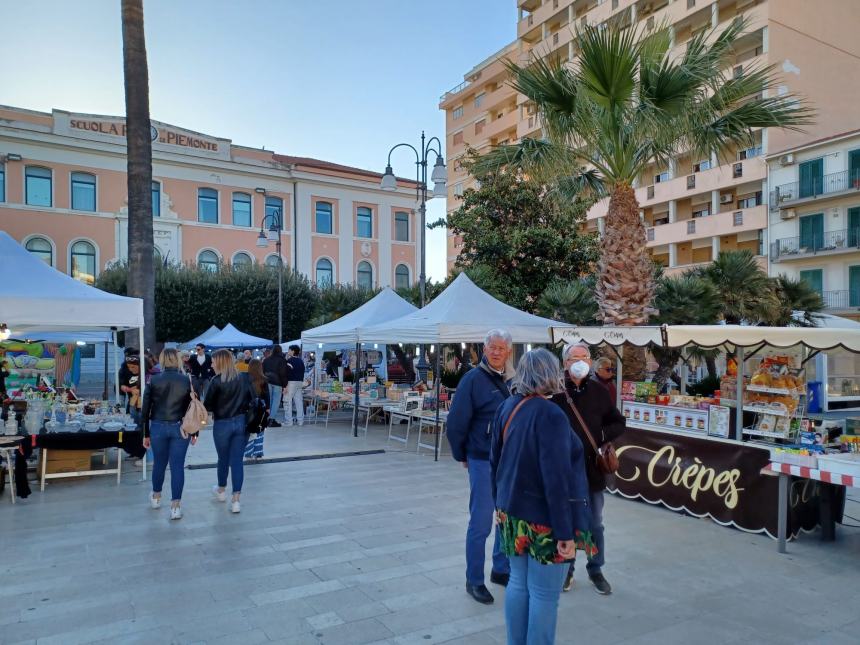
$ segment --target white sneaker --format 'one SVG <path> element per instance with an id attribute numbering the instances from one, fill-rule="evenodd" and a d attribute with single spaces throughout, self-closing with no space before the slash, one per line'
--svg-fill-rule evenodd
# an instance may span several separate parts
<path id="1" fill-rule="evenodd" d="M 157 497 L 153 494 L 151 494 L 150 500 L 152 509 L 160 509 L 161 505 L 161 498 Z"/>
<path id="2" fill-rule="evenodd" d="M 240 508 L 240 503 L 237 499 L 237 501 L 232 501 L 231 506 L 231 512 L 234 513 L 240 513 L 241 507 Z"/>
<path id="3" fill-rule="evenodd" d="M 222 502 L 226 501 L 226 490 L 219 490 L 219 488 L 216 484 L 212 489 L 213 494 L 217 501 Z"/>
<path id="4" fill-rule="evenodd" d="M 182 512 L 180 507 L 171 507 L 170 519 L 173 520 L 178 520 L 182 518 Z"/>

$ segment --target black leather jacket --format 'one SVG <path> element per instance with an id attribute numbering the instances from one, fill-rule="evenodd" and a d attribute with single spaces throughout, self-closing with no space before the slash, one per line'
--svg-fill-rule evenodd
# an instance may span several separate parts
<path id="1" fill-rule="evenodd" d="M 149 385 L 145 388 L 141 411 L 141 424 L 144 432 L 144 436 L 148 438 L 150 421 L 158 421 L 173 422 L 180 421 L 188 408 L 191 398 L 191 386 L 188 375 L 183 374 L 174 368 L 167 368 L 161 373 L 153 376 Z"/>
<path id="2" fill-rule="evenodd" d="M 262 364 L 263 371 L 269 384 L 282 387 L 286 387 L 290 379 L 289 378 L 290 367 L 283 355 L 272 355 L 264 360 Z"/>
<path id="3" fill-rule="evenodd" d="M 209 382 L 204 401 L 205 408 L 213 413 L 214 420 L 228 419 L 245 414 L 252 399 L 256 397 L 249 377 L 244 373 L 239 373 L 237 377 L 228 382 L 223 382 L 221 376 L 217 375 Z"/>

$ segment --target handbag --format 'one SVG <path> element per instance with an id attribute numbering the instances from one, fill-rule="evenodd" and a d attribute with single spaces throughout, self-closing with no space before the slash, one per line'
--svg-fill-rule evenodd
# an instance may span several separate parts
<path id="1" fill-rule="evenodd" d="M 612 442 L 608 442 L 598 448 L 596 441 L 569 394 L 566 390 L 564 393 L 568 404 L 584 431 L 596 455 L 595 459 L 598 469 L 605 474 L 613 474 L 619 469 L 619 461 Z"/>
<path id="2" fill-rule="evenodd" d="M 191 384 L 191 400 L 182 420 L 180 428 L 182 437 L 187 438 L 192 435 L 199 433 L 202 428 L 208 421 L 208 413 L 203 404 L 199 399 L 194 389 L 193 383 L 190 375 L 188 375 L 190 386 Z"/>

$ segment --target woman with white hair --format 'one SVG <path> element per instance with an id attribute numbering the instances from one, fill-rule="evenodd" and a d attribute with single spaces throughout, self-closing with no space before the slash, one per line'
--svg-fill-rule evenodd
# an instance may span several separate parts
<path id="1" fill-rule="evenodd" d="M 510 577 L 504 599 L 508 645 L 546 645 L 554 643 L 559 599 L 567 567 L 565 561 L 574 558 L 576 547 L 593 550 L 589 533 L 590 521 L 583 444 L 570 429 L 567 416 L 549 399 L 562 389 L 562 375 L 557 357 L 545 349 L 535 349 L 525 354 L 520 361 L 512 385 L 514 395 L 502 405 L 494 419 L 491 458 L 493 489 L 503 547 L 510 559 Z"/>

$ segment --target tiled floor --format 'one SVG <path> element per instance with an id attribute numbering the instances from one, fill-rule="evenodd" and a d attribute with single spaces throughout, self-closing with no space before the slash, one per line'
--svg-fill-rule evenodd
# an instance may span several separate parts
<path id="1" fill-rule="evenodd" d="M 13 507 L 5 497 L 0 504 L 0 643 L 241 643 L 455 643 L 478 645 L 504 642 L 503 591 L 494 586 L 495 606 L 480 606 L 465 595 L 463 546 L 468 492 L 465 472 L 446 455 L 437 464 L 429 454 L 415 455 L 414 438 L 408 450 L 394 442 L 384 454 L 248 465 L 241 514 L 235 516 L 209 496 L 215 470 L 205 467 L 187 470 L 183 520 L 170 523 L 167 509 L 151 511 L 146 503 L 149 488 L 131 468 L 118 488 L 111 478 L 58 481 Z M 789 545 L 789 555 L 778 555 L 774 541 L 627 500 L 612 498 L 607 500 L 607 577 L 616 589 L 608 598 L 595 594 L 583 576 L 560 603 L 558 643 L 834 643 L 860 643 L 860 617 L 855 609 L 860 590 L 860 529 L 839 527 L 837 543 L 821 544 L 813 533 Z M 267 431 L 267 458 L 386 448 L 387 429 L 372 425 L 368 438 L 353 438 L 346 426 L 333 424 L 326 430 L 312 426 Z M 209 434 L 189 454 L 189 463 L 204 466 L 215 461 Z M 846 512 L 860 518 L 860 504 L 851 501 Z"/>

